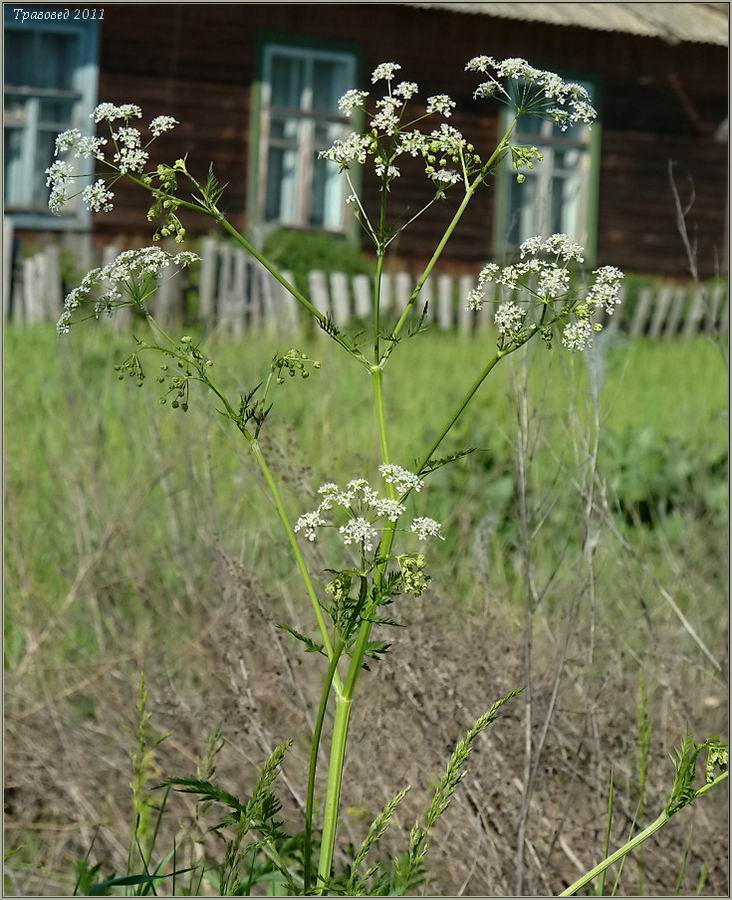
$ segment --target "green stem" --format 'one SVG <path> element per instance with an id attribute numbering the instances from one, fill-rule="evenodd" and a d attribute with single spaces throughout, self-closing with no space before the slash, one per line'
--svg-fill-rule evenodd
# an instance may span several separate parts
<path id="1" fill-rule="evenodd" d="M 403 310 L 392 333 L 392 338 L 397 339 L 411 311 L 418 298 L 425 283 L 439 259 L 452 234 L 457 226 L 474 193 L 506 149 L 517 122 L 517 117 L 512 122 L 491 156 L 485 164 L 476 178 L 466 191 L 465 195 L 422 274 L 419 278 L 412 293 Z M 392 348 L 396 345 L 392 343 Z"/>
<path id="2" fill-rule="evenodd" d="M 575 894 L 610 866 L 624 857 L 634 849 L 642 844 L 665 825 L 673 815 L 664 811 L 645 829 L 563 891 L 558 896 L 571 896 Z M 713 781 L 705 785 L 696 792 L 695 799 L 699 798 L 728 777 L 729 772 L 724 772 Z"/>
<path id="3" fill-rule="evenodd" d="M 338 821 L 343 771 L 352 704 L 351 697 L 344 688 L 343 693 L 336 696 L 336 707 L 333 728 L 323 825 L 318 872 L 320 884 L 318 893 L 322 894 L 325 888 L 325 882 L 330 878 Z"/>
<path id="4" fill-rule="evenodd" d="M 304 853 L 304 875 L 305 895 L 309 893 L 311 885 L 312 871 L 312 838 L 315 786 L 320 742 L 333 680 L 336 674 L 338 662 L 344 649 L 344 642 L 341 638 L 336 646 L 325 678 L 311 744 L 307 790 Z"/>
<path id="5" fill-rule="evenodd" d="M 384 261 L 384 253 L 380 249 L 377 253 L 377 261 L 375 271 L 373 292 L 374 296 L 373 313 L 374 343 L 374 356 L 375 362 L 378 366 L 379 361 L 380 347 L 380 312 L 381 290 L 382 273 Z"/>
<path id="6" fill-rule="evenodd" d="M 308 569 L 289 520 L 280 491 L 266 462 L 256 440 L 251 440 L 251 448 L 272 496 L 277 512 L 287 536 L 294 557 L 316 617 L 324 647 L 331 664 L 335 655 L 327 625 L 315 590 L 309 575 Z M 332 680 L 337 693 L 341 691 L 341 679 L 335 670 Z"/>

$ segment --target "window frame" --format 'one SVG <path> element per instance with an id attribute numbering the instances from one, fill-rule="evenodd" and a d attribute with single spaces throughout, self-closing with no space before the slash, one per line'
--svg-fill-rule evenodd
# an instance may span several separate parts
<path id="1" fill-rule="evenodd" d="M 267 222 L 265 218 L 266 190 L 270 125 L 272 118 L 269 97 L 271 86 L 267 78 L 268 59 L 278 51 L 289 50 L 296 54 L 313 58 L 341 58 L 352 66 L 354 88 L 360 83 L 362 68 L 362 48 L 355 43 L 313 39 L 299 35 L 268 32 L 259 32 L 256 36 L 255 80 L 252 85 L 252 95 L 249 137 L 249 162 L 247 176 L 247 192 L 246 215 L 249 230 L 256 243 L 261 245 L 270 232 L 278 228 L 330 234 L 358 242 L 358 232 L 352 217 L 347 215 L 345 205 L 346 191 L 343 195 L 343 227 L 336 229 L 312 226 L 306 220 L 309 207 L 310 193 L 301 190 L 298 202 L 298 223 Z M 318 120 L 348 123 L 332 113 L 319 113 L 299 108 L 291 111 L 292 117 L 303 120 L 301 126 L 312 143 L 313 124 Z M 299 149 L 298 156 L 299 177 L 307 184 L 312 185 L 312 154 Z M 350 119 L 353 128 L 359 128 L 361 115 L 358 110 Z M 360 170 L 350 173 L 355 186 L 360 188 Z"/>
<path id="2" fill-rule="evenodd" d="M 43 33 L 63 33 L 77 35 L 79 40 L 77 58 L 72 77 L 72 86 L 68 90 L 51 88 L 46 89 L 4 84 L 4 105 L 6 95 L 26 95 L 31 98 L 29 119 L 23 126 L 23 177 L 30 185 L 35 161 L 35 150 L 37 146 L 39 98 L 46 97 L 64 99 L 75 98 L 68 127 L 77 127 L 85 134 L 94 134 L 94 126 L 90 117 L 96 103 L 98 84 L 98 71 L 99 20 L 95 19 L 23 21 L 13 17 L 15 7 L 6 7 L 4 17 L 4 36 L 12 31 L 38 34 Z M 78 200 L 73 211 L 60 216 L 26 207 L 6 207 L 4 198 L 4 213 L 13 223 L 16 228 L 34 230 L 90 230 L 93 215 Z M 74 183 L 80 187 L 90 179 L 76 179 Z M 4 114 L 4 136 L 8 123 L 8 116 Z M 51 7 L 33 7 L 38 12 Z"/>
<path id="3" fill-rule="evenodd" d="M 594 73 L 564 71 L 559 73 L 566 80 L 586 83 L 592 87 L 593 105 L 598 112 L 598 117 L 589 131 L 589 138 L 585 143 L 569 138 L 563 139 L 561 135 L 556 136 L 547 144 L 543 143 L 543 135 L 533 135 L 533 143 L 543 148 L 548 146 L 551 154 L 557 149 L 571 149 L 580 146 L 586 150 L 584 182 L 585 201 L 583 213 L 586 236 L 570 235 L 573 239 L 583 243 L 585 250 L 585 264 L 591 267 L 596 264 L 597 254 L 599 190 L 602 130 L 600 114 L 602 97 L 601 84 L 598 76 Z M 494 210 L 493 248 L 495 258 L 502 258 L 516 253 L 519 247 L 511 244 L 506 239 L 510 213 L 510 190 L 515 174 L 508 160 L 499 169 L 496 176 L 496 199 Z M 512 116 L 511 109 L 502 105 L 499 115 L 499 132 L 503 134 L 510 124 Z M 546 160 L 537 166 L 544 167 L 546 175 L 528 176 L 549 180 L 552 170 L 545 166 Z M 522 144 L 532 142 L 528 137 L 524 141 L 519 134 L 517 140 Z"/>

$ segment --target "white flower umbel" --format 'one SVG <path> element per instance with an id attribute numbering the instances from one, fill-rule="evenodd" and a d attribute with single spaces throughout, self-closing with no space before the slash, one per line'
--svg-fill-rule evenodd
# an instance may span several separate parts
<path id="1" fill-rule="evenodd" d="M 556 73 L 534 67 L 523 58 L 510 58 L 498 61 L 489 56 L 477 56 L 466 63 L 466 70 L 486 75 L 488 79 L 477 87 L 474 94 L 476 99 L 494 98 L 515 108 L 517 114 L 532 115 L 551 120 L 563 131 L 575 124 L 591 125 L 596 118 L 596 112 L 590 102 L 590 95 L 584 86 L 571 82 L 566 82 Z M 506 85 L 506 81 L 515 83 Z"/>
<path id="2" fill-rule="evenodd" d="M 374 84 L 382 80 L 389 82 L 393 80 L 394 74 L 402 68 L 400 64 L 392 62 L 380 63 L 373 71 L 371 81 Z"/>
<path id="3" fill-rule="evenodd" d="M 429 517 L 416 517 L 411 524 L 410 531 L 416 534 L 420 541 L 424 541 L 433 538 L 444 539 L 441 533 L 441 524 Z"/>
<path id="4" fill-rule="evenodd" d="M 452 114 L 452 109 L 456 108 L 456 104 L 447 94 L 441 94 L 428 97 L 426 110 L 428 114 L 437 113 L 447 118 Z"/>
<path id="5" fill-rule="evenodd" d="M 344 116 L 349 117 L 353 114 L 354 110 L 363 108 L 364 103 L 369 94 L 368 92 L 353 89 L 346 92 L 338 101 L 338 109 Z"/>
<path id="6" fill-rule="evenodd" d="M 46 186 L 51 188 L 49 199 L 49 209 L 55 215 L 61 215 L 64 205 L 69 201 L 69 187 L 74 171 L 73 166 L 63 161 L 58 160 L 51 165 L 45 172 L 47 176 L 46 182 Z"/>
<path id="7" fill-rule="evenodd" d="M 127 121 L 134 118 L 142 118 L 142 110 L 138 105 L 129 103 L 120 105 L 116 105 L 108 102 L 105 102 L 98 105 L 91 114 L 91 118 L 97 123 L 104 121 L 111 123 L 120 119 Z"/>
<path id="8" fill-rule="evenodd" d="M 157 278 L 163 270 L 170 266 L 187 267 L 200 259 L 195 253 L 183 251 L 173 255 L 157 246 L 121 252 L 109 265 L 91 270 L 77 287 L 67 295 L 62 313 L 57 325 L 57 330 L 61 335 L 70 331 L 74 311 L 86 306 L 92 307 L 95 318 L 105 312 L 111 315 L 116 308 L 134 305 L 140 306 L 155 290 Z"/>
<path id="9" fill-rule="evenodd" d="M 590 321 L 586 319 L 580 319 L 565 326 L 562 337 L 562 343 L 569 351 L 583 351 L 592 345 L 593 334 L 595 329 Z"/>
<path id="10" fill-rule="evenodd" d="M 517 346 L 537 330 L 550 347 L 553 324 L 563 324 L 562 343 L 569 350 L 583 350 L 590 346 L 593 334 L 602 330 L 602 325 L 592 321 L 593 315 L 601 309 L 610 315 L 620 299 L 620 288 L 624 273 L 612 266 L 605 266 L 595 270 L 589 288 L 584 292 L 571 290 L 569 265 L 584 262 L 584 248 L 565 234 L 557 233 L 545 238 L 538 236 L 529 238 L 520 245 L 520 261 L 503 267 L 491 262 L 480 271 L 476 287 L 469 292 L 466 301 L 469 309 L 481 309 L 486 299 L 486 285 L 493 283 L 507 290 L 520 292 L 516 296 L 500 304 L 495 315 L 495 323 L 499 336 L 499 348 L 505 350 Z"/>
<path id="11" fill-rule="evenodd" d="M 512 301 L 508 301 L 499 305 L 496 311 L 494 319 L 495 326 L 500 335 L 510 335 L 519 332 L 527 312 Z"/>
<path id="12" fill-rule="evenodd" d="M 313 511 L 308 512 L 300 516 L 295 524 L 293 529 L 295 533 L 303 531 L 307 541 L 314 542 L 316 539 L 316 528 L 329 524 L 322 517 L 320 508 Z"/>
<path id="13" fill-rule="evenodd" d="M 379 466 L 379 471 L 386 483 L 394 485 L 397 491 L 401 494 L 407 493 L 409 490 L 421 491 L 424 485 L 424 481 L 417 475 L 400 466 L 392 464 L 383 464 Z"/>
<path id="14" fill-rule="evenodd" d="M 113 208 L 112 200 L 114 197 L 114 193 L 108 189 L 104 179 L 99 179 L 95 183 L 84 188 L 81 195 L 85 205 L 91 212 L 110 212 Z"/>
<path id="15" fill-rule="evenodd" d="M 342 536 L 344 545 L 349 545 L 353 543 L 362 544 L 364 550 L 368 552 L 373 551 L 373 542 L 378 538 L 378 533 L 371 523 L 363 517 L 357 517 L 352 519 L 345 525 L 339 527 L 339 532 Z"/>
<path id="16" fill-rule="evenodd" d="M 174 117 L 166 115 L 163 115 L 153 118 L 149 125 L 149 129 L 152 135 L 157 138 L 164 133 L 172 130 L 180 123 Z"/>

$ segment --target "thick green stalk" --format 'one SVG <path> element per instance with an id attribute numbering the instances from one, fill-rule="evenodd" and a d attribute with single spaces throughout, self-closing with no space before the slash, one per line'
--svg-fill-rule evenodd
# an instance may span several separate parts
<path id="1" fill-rule="evenodd" d="M 312 871 L 312 839 L 315 785 L 320 742 L 333 680 L 336 674 L 338 662 L 344 648 L 344 643 L 341 638 L 336 646 L 327 672 L 322 691 L 311 744 L 307 789 L 304 852 L 304 874 L 305 894 L 309 893 L 311 885 Z"/>
<path id="2" fill-rule="evenodd" d="M 620 860 L 637 847 L 641 845 L 664 826 L 670 819 L 672 815 L 664 811 L 645 829 L 563 891 L 558 896 L 571 896 L 575 894 L 611 865 Z M 695 797 L 699 798 L 728 777 L 729 772 L 724 772 L 713 781 L 705 785 L 696 792 Z"/>
<path id="3" fill-rule="evenodd" d="M 334 659 L 334 650 L 323 612 L 309 574 L 308 569 L 289 520 L 280 491 L 264 458 L 256 440 L 252 440 L 250 445 L 253 453 L 259 465 L 272 497 L 279 517 L 286 533 L 298 569 L 300 573 L 317 620 L 325 650 L 330 661 Z M 342 691 L 341 681 L 337 671 L 334 671 L 333 684 L 338 694 Z"/>
<path id="4" fill-rule="evenodd" d="M 323 894 L 325 881 L 330 877 L 338 823 L 343 771 L 352 704 L 352 697 L 345 690 L 336 696 L 336 707 L 333 727 L 326 796 L 318 873 L 320 884 L 318 893 Z"/>
<path id="5" fill-rule="evenodd" d="M 516 125 L 517 119 L 514 119 L 491 156 L 482 168 L 479 174 L 467 190 L 461 203 L 443 235 L 426 267 L 417 282 L 413 291 L 402 312 L 392 333 L 392 338 L 398 338 L 414 305 L 420 294 L 422 289 L 464 213 L 474 193 L 495 164 L 506 149 Z"/>

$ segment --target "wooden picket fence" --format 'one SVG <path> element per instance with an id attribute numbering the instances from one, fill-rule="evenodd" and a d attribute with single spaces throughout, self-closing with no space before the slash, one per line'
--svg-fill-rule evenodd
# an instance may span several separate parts
<path id="1" fill-rule="evenodd" d="M 306 315 L 280 283 L 241 249 L 210 237 L 202 240 L 202 260 L 198 274 L 197 318 L 236 337 L 251 331 L 271 331 L 284 334 L 300 331 Z M 712 286 L 673 284 L 641 288 L 633 304 L 621 303 L 605 326 L 635 336 L 644 335 L 654 339 L 688 338 L 698 333 L 727 333 L 729 321 L 728 283 L 720 280 Z M 24 325 L 57 320 L 65 287 L 62 283 L 59 246 L 51 245 L 13 267 L 5 259 L 3 294 L 4 319 Z M 419 311 L 428 303 L 428 318 L 439 330 L 471 333 L 490 324 L 496 304 L 488 302 L 478 314 L 465 308 L 465 300 L 475 283 L 473 276 L 438 273 L 426 280 L 419 299 Z M 308 277 L 309 298 L 341 328 L 371 315 L 372 283 L 368 276 L 312 271 Z M 187 306 L 193 275 L 188 269 L 174 278 L 164 277 L 155 300 L 156 315 L 165 323 L 178 322 L 185 313 L 190 320 L 193 311 Z M 414 276 L 404 271 L 384 273 L 381 288 L 381 299 L 384 321 L 404 307 L 413 289 Z M 122 247 L 111 243 L 101 252 L 102 265 L 112 261 Z M 126 327 L 130 315 L 115 315 L 114 328 Z M 283 273 L 292 282 L 291 273 Z"/>

